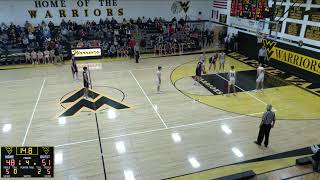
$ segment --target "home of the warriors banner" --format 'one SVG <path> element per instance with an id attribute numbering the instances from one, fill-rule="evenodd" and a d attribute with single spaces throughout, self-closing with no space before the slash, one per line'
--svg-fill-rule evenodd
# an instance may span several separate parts
<path id="1" fill-rule="evenodd" d="M 265 39 L 264 41 L 263 39 L 263 44 L 266 48 L 267 52 L 267 59 L 269 60 L 273 60 L 282 62 L 307 71 L 320 75 L 320 60 L 317 58 L 315 58 L 316 56 L 310 54 L 310 56 L 307 55 L 306 51 L 304 51 L 304 54 L 301 53 L 292 48 L 291 49 L 293 50 L 287 50 L 290 48 L 284 48 L 279 46 L 279 43 L 274 41 Z M 312 56 L 314 57 L 309 57 Z"/>

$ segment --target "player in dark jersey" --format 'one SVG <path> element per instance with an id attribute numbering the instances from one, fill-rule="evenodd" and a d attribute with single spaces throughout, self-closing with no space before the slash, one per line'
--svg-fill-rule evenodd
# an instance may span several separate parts
<path id="1" fill-rule="evenodd" d="M 71 68 L 74 81 L 75 80 L 79 80 L 78 77 L 78 69 L 76 63 L 76 61 L 74 55 L 73 55 L 71 59 Z"/>
<path id="2" fill-rule="evenodd" d="M 89 83 L 89 78 L 88 74 L 87 67 L 83 67 L 83 76 L 84 90 L 84 97 L 87 98 L 88 98 L 88 92 L 90 81 Z"/>
<path id="3" fill-rule="evenodd" d="M 209 68 L 209 70 L 210 72 L 212 65 L 215 71 L 216 69 L 216 62 L 218 58 L 218 54 L 214 53 L 209 59 L 209 65 L 210 63 Z"/>
<path id="4" fill-rule="evenodd" d="M 196 73 L 195 78 L 195 80 L 194 85 L 198 85 L 200 81 L 200 79 L 202 72 L 205 72 L 204 61 L 200 60 L 197 64 L 196 70 L 195 75 Z"/>

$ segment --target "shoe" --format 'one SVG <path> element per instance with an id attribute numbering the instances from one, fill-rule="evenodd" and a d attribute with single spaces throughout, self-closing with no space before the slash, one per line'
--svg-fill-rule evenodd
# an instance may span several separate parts
<path id="1" fill-rule="evenodd" d="M 267 145 L 263 145 L 267 148 L 269 146 Z"/>
<path id="2" fill-rule="evenodd" d="M 260 144 L 256 141 L 253 142 L 259 146 L 261 146 L 261 144 Z"/>

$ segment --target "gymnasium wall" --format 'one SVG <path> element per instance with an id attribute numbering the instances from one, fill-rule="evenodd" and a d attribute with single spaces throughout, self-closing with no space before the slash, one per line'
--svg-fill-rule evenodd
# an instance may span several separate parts
<path id="1" fill-rule="evenodd" d="M 188 16 L 194 20 L 198 18 L 198 12 L 201 11 L 203 19 L 208 19 L 211 15 L 211 8 L 212 2 L 207 0 L 0 0 L 0 23 L 3 22 L 8 23 L 13 22 L 17 24 L 23 25 L 27 20 L 33 23 L 39 23 L 43 20 L 47 22 L 52 21 L 55 23 L 60 23 L 62 19 L 80 22 L 85 22 L 88 20 L 95 20 L 97 21 L 101 18 L 105 19 L 107 17 L 113 17 L 118 20 L 141 17 L 143 16 L 148 17 L 161 17 L 170 20 L 174 17 L 178 18 Z M 32 17 L 30 13 L 34 14 Z"/>
<path id="2" fill-rule="evenodd" d="M 257 37 L 253 35 L 241 32 L 240 31 L 238 35 L 239 39 L 239 52 L 244 55 L 252 59 L 258 59 L 258 52 L 262 45 L 266 46 L 268 57 L 268 64 L 274 67 L 283 71 L 288 72 L 294 75 L 315 83 L 319 83 L 320 75 L 320 53 L 304 49 L 294 46 L 279 42 L 276 42 L 272 40 L 264 40 L 263 43 L 257 43 Z"/>
<path id="3" fill-rule="evenodd" d="M 277 0 L 277 13 L 276 20 L 280 21 L 281 26 L 277 35 L 280 41 L 287 44 L 292 45 L 297 45 L 299 40 L 303 41 L 305 45 L 303 48 L 312 50 L 320 52 L 320 16 L 315 16 L 303 15 L 304 12 L 311 9 L 320 9 L 320 0 L 300 0 L 295 4 L 295 8 L 288 12 L 284 13 L 294 4 L 295 0 L 285 0 L 281 4 L 281 0 Z M 231 15 L 235 10 L 234 6 L 231 4 L 235 2 L 241 3 L 241 0 L 230 0 L 227 7 L 228 14 L 227 21 L 227 25 L 229 25 L 228 33 L 237 33 L 239 28 L 244 29 L 254 34 L 256 34 L 257 29 L 259 25 L 258 21 L 254 19 L 246 18 L 242 18 L 235 15 Z M 266 23 L 263 29 L 267 32 L 269 31 L 269 27 Z M 258 2 L 267 1 L 265 0 L 250 0 L 248 1 Z M 268 5 L 271 6 L 274 1 L 272 0 L 268 0 Z M 277 34 L 273 30 L 272 35 Z M 279 17 L 284 14 L 283 18 Z"/>

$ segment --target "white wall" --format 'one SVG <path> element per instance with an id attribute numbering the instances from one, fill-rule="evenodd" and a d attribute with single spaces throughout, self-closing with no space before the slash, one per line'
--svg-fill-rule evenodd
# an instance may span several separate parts
<path id="1" fill-rule="evenodd" d="M 295 39 L 295 41 L 297 41 L 301 40 L 305 43 L 307 44 L 311 44 L 316 46 L 320 46 L 320 42 L 318 41 L 308 39 L 304 38 L 305 33 L 307 24 L 308 25 L 311 25 L 320 27 L 320 22 L 314 22 L 308 21 L 308 16 L 304 16 L 304 19 L 302 20 L 293 19 L 287 18 L 289 13 L 288 13 L 284 15 L 284 17 L 279 20 L 284 20 L 282 19 L 286 18 L 282 25 L 282 30 L 279 34 L 278 32 L 278 37 L 280 37 L 288 39 Z M 302 24 L 301 28 L 300 35 L 299 37 L 286 34 L 285 31 L 286 23 L 288 22 Z M 305 7 L 307 11 L 308 10 L 312 7 L 320 8 L 320 5 L 311 5 L 312 0 L 307 0 L 307 3 L 305 4 L 301 4 L 301 7 Z M 285 6 L 285 10 L 286 12 L 293 3 L 290 3 L 288 0 L 286 3 L 283 3 L 283 6 Z M 282 3 L 278 2 L 276 3 L 279 5 Z M 277 21 L 280 18 L 276 18 Z"/>
<path id="2" fill-rule="evenodd" d="M 50 2 L 50 0 L 0 0 L 0 22 L 10 23 L 11 22 L 22 25 L 27 20 L 33 23 L 39 23 L 43 20 L 48 21 L 50 20 L 56 23 L 60 23 L 62 19 L 70 19 L 79 22 L 84 22 L 88 20 L 97 20 L 108 17 L 106 9 L 111 9 L 115 15 L 111 16 L 118 20 L 140 17 L 144 16 L 147 17 L 162 17 L 170 21 L 174 17 L 184 17 L 186 13 L 182 12 L 175 15 L 171 10 L 171 5 L 177 0 L 115 0 L 118 6 L 101 6 L 99 0 L 88 0 L 88 7 L 79 7 L 77 4 L 78 1 L 84 2 L 85 0 L 65 0 L 65 7 L 39 8 L 35 8 L 35 1 L 46 1 Z M 197 17 L 199 11 L 202 12 L 204 19 L 209 19 L 211 16 L 211 10 L 212 2 L 207 0 L 189 0 L 189 9 L 186 14 L 192 18 Z M 28 10 L 37 10 L 38 17 L 34 19 L 30 17 Z M 61 9 L 65 9 L 66 11 L 67 18 L 60 18 L 59 11 Z M 72 17 L 72 9 L 78 9 L 79 13 L 79 17 Z M 51 11 L 53 18 L 44 18 L 47 10 Z M 95 16 L 93 11 L 98 8 L 101 12 L 101 16 Z M 119 16 L 116 12 L 121 8 L 123 8 L 123 15 Z M 88 9 L 88 17 L 85 17 L 84 9 Z M 188 0 L 180 0 L 185 2 Z"/>

